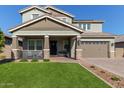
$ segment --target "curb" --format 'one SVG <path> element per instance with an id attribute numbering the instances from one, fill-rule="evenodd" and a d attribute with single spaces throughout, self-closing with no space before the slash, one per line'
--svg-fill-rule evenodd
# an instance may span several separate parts
<path id="1" fill-rule="evenodd" d="M 113 88 L 117 88 L 112 85 L 107 81 L 102 78 L 92 71 L 90 70 L 80 63 L 78 63 L 79 65 L 83 67 L 87 70 L 98 78 L 100 79 L 111 87 Z"/>

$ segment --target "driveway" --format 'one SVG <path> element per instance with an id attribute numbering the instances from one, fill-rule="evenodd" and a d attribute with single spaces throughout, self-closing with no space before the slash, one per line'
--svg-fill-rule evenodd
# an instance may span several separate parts
<path id="1" fill-rule="evenodd" d="M 82 59 L 82 63 L 84 60 L 86 60 L 84 61 L 89 63 L 100 67 L 111 72 L 121 76 L 124 77 L 124 59 L 110 59 L 100 58 L 102 59 L 98 58 L 90 58 L 88 59 Z"/>

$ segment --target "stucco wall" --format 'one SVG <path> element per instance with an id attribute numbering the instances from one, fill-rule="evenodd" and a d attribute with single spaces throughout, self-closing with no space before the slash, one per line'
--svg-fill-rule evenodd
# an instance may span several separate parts
<path id="1" fill-rule="evenodd" d="M 50 11 L 53 16 L 60 19 L 65 18 L 67 18 L 67 22 L 72 23 L 72 18 L 64 14 L 59 12 L 49 8 L 46 10 Z"/>
<path id="2" fill-rule="evenodd" d="M 46 14 L 45 13 L 37 9 L 33 9 L 31 10 L 26 12 L 22 14 L 22 22 L 27 22 L 25 21 L 31 20 L 32 16 L 32 14 L 39 14 L 39 16 Z"/>
<path id="3" fill-rule="evenodd" d="M 102 24 L 100 23 L 91 23 L 91 29 L 89 30 L 86 31 L 88 32 L 102 32 Z M 78 27 L 79 27 L 79 23 L 74 23 L 73 25 L 77 26 Z M 82 22 L 82 24 L 83 24 L 83 23 Z M 85 24 L 85 23 L 84 22 L 84 24 Z"/>

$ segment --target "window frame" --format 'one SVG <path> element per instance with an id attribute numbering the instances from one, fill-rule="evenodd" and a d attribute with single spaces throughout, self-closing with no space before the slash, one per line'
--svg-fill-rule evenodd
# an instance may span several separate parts
<path id="1" fill-rule="evenodd" d="M 31 14 L 31 19 L 35 19 L 33 15 L 38 15 L 36 18 L 40 15 L 37 13 L 33 13 L 35 14 Z"/>
<path id="2" fill-rule="evenodd" d="M 81 28 L 85 31 L 91 30 L 91 23 L 82 23 L 81 25 L 80 23 L 80 28 Z"/>
<path id="3" fill-rule="evenodd" d="M 41 44 L 42 48 L 41 50 L 43 50 L 43 39 L 28 39 L 27 42 L 27 49 L 30 51 L 37 51 L 37 40 L 40 40 L 42 45 Z M 34 41 L 34 50 L 30 50 L 29 47 L 29 41 L 32 40 Z"/>

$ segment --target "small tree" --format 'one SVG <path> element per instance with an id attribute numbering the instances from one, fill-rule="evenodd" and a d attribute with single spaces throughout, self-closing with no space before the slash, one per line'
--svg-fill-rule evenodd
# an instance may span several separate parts
<path id="1" fill-rule="evenodd" d="M 0 52 L 1 52 L 4 45 L 5 40 L 4 35 L 4 34 L 0 28 Z"/>

